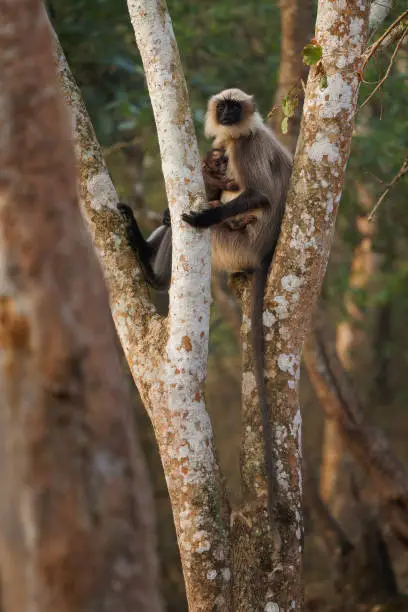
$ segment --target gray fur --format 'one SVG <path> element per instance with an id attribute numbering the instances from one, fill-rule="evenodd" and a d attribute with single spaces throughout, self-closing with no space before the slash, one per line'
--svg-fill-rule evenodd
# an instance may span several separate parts
<path id="1" fill-rule="evenodd" d="M 152 262 L 152 267 L 157 279 L 158 289 L 167 290 L 170 285 L 171 277 L 172 253 L 172 234 L 171 227 L 161 225 L 149 237 L 147 242 L 156 249 L 155 255 Z"/>
<path id="2" fill-rule="evenodd" d="M 225 222 L 212 227 L 213 266 L 231 272 L 235 272 L 258 267 L 265 256 L 274 251 L 278 238 L 283 215 L 286 196 L 292 165 L 291 156 L 278 141 L 270 129 L 263 125 L 251 134 L 230 140 L 227 145 L 229 158 L 228 173 L 244 189 L 251 189 L 264 193 L 270 204 L 257 212 L 257 220 L 238 231 L 231 231 Z"/>

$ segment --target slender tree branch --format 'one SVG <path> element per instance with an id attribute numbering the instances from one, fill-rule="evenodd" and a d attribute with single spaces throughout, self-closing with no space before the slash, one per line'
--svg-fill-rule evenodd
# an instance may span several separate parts
<path id="1" fill-rule="evenodd" d="M 408 8 L 397 18 L 377 40 L 377 41 L 370 46 L 365 53 L 364 60 L 362 68 L 362 73 L 363 73 L 368 62 L 371 59 L 378 49 L 383 47 L 383 44 L 388 47 L 388 42 L 385 45 L 385 41 L 387 41 L 389 36 L 403 21 L 408 15 Z"/>
<path id="2" fill-rule="evenodd" d="M 393 452 L 383 432 L 365 423 L 362 408 L 351 380 L 343 368 L 335 351 L 329 347 L 327 322 L 325 314 L 320 306 L 315 319 L 315 332 L 311 336 L 305 349 L 304 357 L 309 377 L 315 389 L 322 408 L 328 418 L 335 419 L 339 426 L 339 430 L 348 448 L 360 465 L 365 469 L 378 496 L 392 530 L 401 541 L 408 545 L 408 476 L 402 465 Z"/>
<path id="3" fill-rule="evenodd" d="M 375 94 L 378 91 L 389 76 L 392 67 L 397 54 L 408 31 L 407 29 L 404 29 L 397 43 L 391 58 L 385 74 L 380 80 L 374 89 L 362 104 L 361 103 L 360 109 L 364 108 L 369 102 Z"/>
<path id="4" fill-rule="evenodd" d="M 408 172 L 408 156 L 407 156 L 397 174 L 393 179 L 387 186 L 377 201 L 375 205 L 372 210 L 368 216 L 368 221 L 372 221 L 372 220 L 381 204 L 398 181 L 405 176 Z"/>

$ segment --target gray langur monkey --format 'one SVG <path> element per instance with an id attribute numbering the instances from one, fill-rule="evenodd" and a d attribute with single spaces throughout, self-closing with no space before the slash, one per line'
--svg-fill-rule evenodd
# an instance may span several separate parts
<path id="1" fill-rule="evenodd" d="M 273 518 L 275 480 L 272 455 L 272 436 L 264 375 L 264 338 L 262 318 L 264 293 L 268 272 L 278 240 L 292 167 L 291 156 L 265 124 L 257 111 L 253 97 L 238 89 L 227 89 L 209 99 L 205 125 L 206 136 L 214 138 L 212 150 L 222 152 L 220 160 L 225 165 L 224 174 L 215 190 L 204 161 L 203 176 L 208 194 L 218 196 L 208 209 L 182 214 L 183 220 L 196 228 L 211 228 L 212 252 L 212 263 L 215 268 L 231 273 L 252 273 L 252 298 L 251 321 L 254 368 L 264 432 L 264 447 L 268 486 L 268 503 L 270 518 Z M 155 288 L 168 289 L 171 272 L 171 229 L 169 212 L 165 212 L 163 223 L 146 241 L 143 237 L 130 209 L 124 205 L 118 206 L 128 223 L 128 239 L 138 255 L 148 281 Z"/>

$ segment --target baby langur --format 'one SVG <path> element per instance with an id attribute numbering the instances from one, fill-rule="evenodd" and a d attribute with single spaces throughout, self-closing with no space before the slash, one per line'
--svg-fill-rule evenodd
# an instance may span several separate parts
<path id="1" fill-rule="evenodd" d="M 264 431 L 266 468 L 267 472 L 269 513 L 272 521 L 274 513 L 274 473 L 272 457 L 272 438 L 269 420 L 264 373 L 264 340 L 262 319 L 265 285 L 269 268 L 279 235 L 292 165 L 291 157 L 278 141 L 271 130 L 265 125 L 256 109 L 253 97 L 238 89 L 227 89 L 209 99 L 205 128 L 206 136 L 214 138 L 212 150 L 203 161 L 203 174 L 208 199 L 213 200 L 208 209 L 183 214 L 184 221 L 197 228 L 211 228 L 212 250 L 212 262 L 214 267 L 231 273 L 243 272 L 252 273 L 253 280 L 251 321 L 254 368 Z M 128 222 L 128 239 L 137 253 L 148 282 L 157 289 L 169 287 L 171 270 L 171 231 L 169 215 L 166 211 L 162 226 L 145 241 L 129 208 L 123 205 L 118 206 Z"/>
<path id="2" fill-rule="evenodd" d="M 145 241 L 131 209 L 127 204 L 119 203 L 118 208 L 127 225 L 126 229 L 127 239 L 137 257 L 147 282 L 157 291 L 167 291 L 170 287 L 172 256 L 172 235 L 170 213 L 168 207 L 164 213 L 162 223 Z M 235 191 L 241 189 L 237 184 L 226 177 L 228 160 L 223 149 L 211 149 L 202 160 L 202 170 L 207 196 L 210 206 L 220 206 L 220 198 L 223 190 Z M 243 219 L 232 219 L 228 221 L 231 228 L 241 228 L 247 222 Z"/>
<path id="3" fill-rule="evenodd" d="M 268 502 L 270 518 L 274 519 L 274 473 L 272 455 L 272 434 L 270 426 L 264 374 L 264 339 L 262 319 L 265 287 L 269 267 L 278 240 L 292 165 L 291 157 L 263 121 L 256 109 L 253 97 L 238 89 L 228 89 L 214 96 L 209 101 L 205 127 L 206 135 L 214 138 L 213 148 L 224 149 L 228 160 L 226 177 L 239 185 L 239 190 L 224 189 L 221 194 L 221 205 L 197 212 L 183 213 L 183 219 L 195 227 L 211 227 L 212 247 L 212 262 L 214 267 L 229 272 L 253 272 L 252 306 L 251 321 L 254 368 L 264 432 L 264 447 L 268 486 Z M 242 229 L 232 232 L 228 222 L 244 217 Z"/>

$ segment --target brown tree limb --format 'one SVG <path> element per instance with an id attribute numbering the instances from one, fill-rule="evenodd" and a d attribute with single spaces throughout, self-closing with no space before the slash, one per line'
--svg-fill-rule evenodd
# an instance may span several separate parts
<path id="1" fill-rule="evenodd" d="M 396 175 L 388 185 L 381 195 L 378 199 L 375 205 L 371 211 L 368 216 L 368 221 L 372 221 L 372 220 L 381 204 L 398 181 L 405 176 L 408 172 L 408 155 L 404 161 L 400 169 Z"/>
<path id="2" fill-rule="evenodd" d="M 404 29 L 401 34 L 396 45 L 392 55 L 388 66 L 386 71 L 384 75 L 377 84 L 373 90 L 360 106 L 360 109 L 364 108 L 369 102 L 375 94 L 378 91 L 389 76 L 395 59 L 407 33 L 408 33 L 408 29 Z"/>
<path id="3" fill-rule="evenodd" d="M 316 391 L 320 404 L 327 417 L 336 420 L 345 443 L 353 456 L 366 472 L 382 506 L 392 531 L 404 544 L 408 546 L 408 476 L 402 465 L 393 452 L 383 432 L 365 422 L 361 405 L 350 378 L 345 372 L 335 351 L 331 349 L 328 340 L 328 331 L 323 310 L 319 309 L 316 319 L 315 333 L 311 336 L 305 348 L 304 357 L 309 377 Z"/>
<path id="4" fill-rule="evenodd" d="M 101 271 L 82 222 L 77 199 L 75 163 L 68 118 L 57 85 L 50 33 L 41 0 L 2 1 L 0 27 L 0 231 L 0 397 L 0 561 L 4 612 L 25 611 L 41 612 L 114 611 L 160 611 L 151 492 L 132 416 L 128 388 L 121 365 Z"/>
<path id="5" fill-rule="evenodd" d="M 366 51 L 362 68 L 362 74 L 368 62 L 373 56 L 379 48 L 387 47 L 390 34 L 397 28 L 398 28 L 403 20 L 408 17 L 408 8 L 387 28 L 383 35 L 378 38 Z"/>

